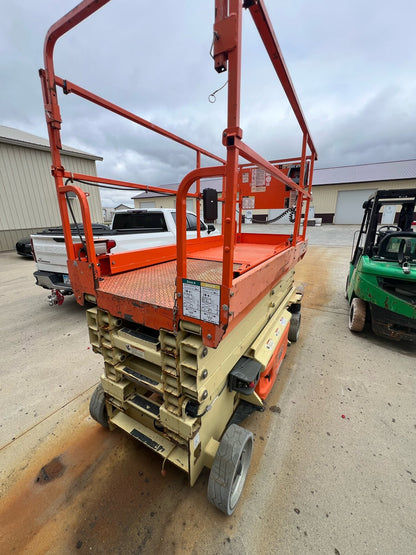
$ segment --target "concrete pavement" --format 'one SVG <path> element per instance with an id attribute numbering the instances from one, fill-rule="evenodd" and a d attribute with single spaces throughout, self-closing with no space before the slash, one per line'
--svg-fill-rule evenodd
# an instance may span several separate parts
<path id="1" fill-rule="evenodd" d="M 290 346 L 264 413 L 252 415 L 244 424 L 255 436 L 254 455 L 243 495 L 233 517 L 225 517 L 206 501 L 208 471 L 204 471 L 194 488 L 188 489 L 185 475 L 169 465 L 166 479 L 160 478 L 161 459 L 119 431 L 108 433 L 88 417 L 88 400 L 102 369 L 101 357 L 90 350 L 84 310 L 68 297 L 62 307 L 48 307 L 45 292 L 33 284 L 33 262 L 20 259 L 13 253 L 0 253 L 0 283 L 2 344 L 0 406 L 1 467 L 0 546 L 1 553 L 150 553 L 238 554 L 266 553 L 289 554 L 319 553 L 344 555 L 353 553 L 414 554 L 416 544 L 415 503 L 416 479 L 416 367 L 415 348 L 380 340 L 368 329 L 358 336 L 347 330 L 348 309 L 343 292 L 354 226 L 308 228 L 311 247 L 297 269 L 297 280 L 305 285 L 300 340 Z"/>

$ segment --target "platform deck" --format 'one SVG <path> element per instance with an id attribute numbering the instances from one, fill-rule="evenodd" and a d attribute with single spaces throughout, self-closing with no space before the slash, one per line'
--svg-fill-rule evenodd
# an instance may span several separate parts
<path id="1" fill-rule="evenodd" d="M 146 267 L 114 275 L 104 276 L 99 286 L 99 292 L 135 301 L 167 308 L 173 308 L 176 288 L 175 284 L 177 272 L 176 259 Z M 222 247 L 215 247 L 194 252 L 187 260 L 187 278 L 194 280 L 215 284 L 222 284 Z M 287 244 L 240 243 L 235 246 L 233 270 L 236 277 L 250 270 L 288 248 Z"/>

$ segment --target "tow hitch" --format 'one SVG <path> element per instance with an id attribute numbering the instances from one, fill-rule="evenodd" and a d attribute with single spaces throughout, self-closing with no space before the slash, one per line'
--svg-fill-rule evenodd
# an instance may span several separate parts
<path id="1" fill-rule="evenodd" d="M 48 295 L 48 301 L 50 306 L 61 305 L 63 304 L 64 300 L 64 295 L 57 289 L 52 289 L 50 295 Z"/>

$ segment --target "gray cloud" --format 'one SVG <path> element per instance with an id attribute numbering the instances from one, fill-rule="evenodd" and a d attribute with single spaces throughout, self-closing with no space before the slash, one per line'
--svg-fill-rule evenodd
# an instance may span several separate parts
<path id="1" fill-rule="evenodd" d="M 412 0 L 397 0 L 394 5 L 374 0 L 327 4 L 326 0 L 269 2 L 267 7 L 319 154 L 318 167 L 414 158 L 416 151 L 415 127 L 416 81 L 413 69 L 416 64 L 416 50 L 413 45 L 413 23 L 416 9 Z M 208 103 L 208 95 L 226 82 L 227 74 L 217 75 L 210 57 L 214 3 L 187 1 L 180 4 L 166 0 L 149 3 L 118 0 L 109 3 L 59 42 L 56 49 L 55 67 L 58 74 L 219 155 L 224 155 L 220 134 L 226 126 L 226 88 L 218 92 L 215 104 Z M 100 175 L 154 185 L 179 181 L 194 165 L 195 158 L 192 152 L 75 98 L 61 96 L 64 143 L 105 157 L 96 167 Z M 36 2 L 0 0 L 3 16 L 0 22 L 0 123 L 46 137 L 38 68 L 43 66 L 42 47 L 47 28 L 76 4 L 75 0 L 40 0 Z M 245 141 L 269 159 L 300 154 L 301 136 L 248 14 L 245 13 L 242 88 L 242 125 Z M 104 205 L 125 202 L 133 194 L 105 191 L 102 196 Z"/>

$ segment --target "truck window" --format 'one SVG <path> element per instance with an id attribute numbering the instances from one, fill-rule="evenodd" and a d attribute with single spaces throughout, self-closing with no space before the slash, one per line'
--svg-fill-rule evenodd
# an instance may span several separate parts
<path id="1" fill-rule="evenodd" d="M 186 215 L 187 221 L 186 230 L 189 231 L 197 231 L 197 219 L 195 215 L 191 213 L 187 213 Z M 200 223 L 201 227 L 200 226 L 201 231 L 206 231 L 207 227 L 205 223 L 201 221 Z M 172 212 L 172 217 L 176 225 L 176 212 Z"/>
<path id="2" fill-rule="evenodd" d="M 163 212 L 155 212 L 137 211 L 139 212 L 115 213 L 113 224 L 113 229 L 126 230 L 124 229 L 137 230 L 145 230 L 151 232 L 153 231 L 158 232 L 162 232 L 167 231 L 167 228 Z"/>
<path id="3" fill-rule="evenodd" d="M 193 214 L 187 213 L 187 230 L 192 231 L 197 231 L 197 218 Z"/>

